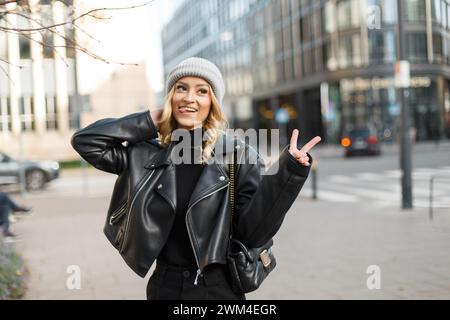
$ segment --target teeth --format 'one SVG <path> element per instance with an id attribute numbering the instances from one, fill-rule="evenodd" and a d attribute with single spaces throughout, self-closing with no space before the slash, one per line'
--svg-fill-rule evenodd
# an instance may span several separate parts
<path id="1" fill-rule="evenodd" d="M 192 112 L 198 111 L 196 109 L 188 107 L 183 107 L 180 109 L 185 109 Z"/>

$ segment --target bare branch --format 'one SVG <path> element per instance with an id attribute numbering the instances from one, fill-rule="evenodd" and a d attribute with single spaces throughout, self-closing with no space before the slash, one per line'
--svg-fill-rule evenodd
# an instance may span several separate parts
<path id="1" fill-rule="evenodd" d="M 76 17 L 70 21 L 68 21 L 56 24 L 45 26 L 38 28 L 21 29 L 19 28 L 9 28 L 0 26 L 0 30 L 9 31 L 18 31 L 29 32 L 38 31 L 46 29 L 53 28 L 60 26 L 63 26 L 68 24 L 72 24 L 83 17 L 88 16 L 92 17 L 92 13 L 96 12 L 112 10 L 119 10 L 132 9 L 145 6 L 154 1 L 152 0 L 140 5 L 130 6 L 131 7 L 111 8 L 101 8 L 93 9 Z M 15 12 L 6 12 L 6 14 L 12 14 L 10 13 L 18 14 Z"/>
<path id="2" fill-rule="evenodd" d="M 30 15 L 26 14 L 15 9 L 0 12 L 0 19 L 1 19 L 8 23 L 8 27 L 0 25 L 0 31 L 20 35 L 40 45 L 44 48 L 51 48 L 54 53 L 68 66 L 67 62 L 55 48 L 66 48 L 81 52 L 95 59 L 103 62 L 109 64 L 130 65 L 137 66 L 140 64 L 134 63 L 127 63 L 108 60 L 80 45 L 78 43 L 75 38 L 71 39 L 72 38 L 62 34 L 56 28 L 70 24 L 72 27 L 78 29 L 92 39 L 100 43 L 102 42 L 96 39 L 74 22 L 86 16 L 100 20 L 108 20 L 112 18 L 94 14 L 109 10 L 121 10 L 137 8 L 145 6 L 154 1 L 152 0 L 140 5 L 136 5 L 127 7 L 115 8 L 101 8 L 93 9 L 67 21 L 51 25 L 46 26 L 39 20 L 34 18 Z M 57 46 L 53 44 L 48 44 L 45 40 L 40 41 L 31 36 L 35 32 L 39 32 L 44 40 L 45 38 L 42 32 L 47 31 L 52 33 L 53 36 L 58 36 L 65 40 L 65 45 L 61 45 Z M 18 28 L 6 19 L 6 16 L 13 14 L 19 16 L 29 21 L 33 21 L 37 27 L 29 28 Z M 19 10 L 21 8 L 19 0 L 10 0 L 6 1 L 0 1 L 0 6 L 10 3 L 19 3 Z M 0 60 L 10 65 L 20 68 L 24 67 L 22 66 L 15 65 L 8 61 L 4 60 Z M 11 80 L 6 70 L 2 67 L 3 71 L 8 77 Z M 29 9 L 27 6 L 26 8 L 27 12 Z"/>
<path id="3" fill-rule="evenodd" d="M 97 39 L 92 36 L 87 32 L 80 27 L 80 26 L 75 25 L 73 26 L 82 32 L 90 38 L 97 42 L 97 43 L 101 43 L 101 41 Z"/>
<path id="4" fill-rule="evenodd" d="M 17 3 L 20 1 L 18 0 L 7 0 L 3 1 L 0 1 L 0 6 L 5 5 L 11 3 Z"/>
<path id="5" fill-rule="evenodd" d="M 4 73 L 11 83 L 11 84 L 15 86 L 15 84 L 10 77 L 9 74 L 1 64 L 0 63 L 0 67 L 3 72 Z"/>
<path id="6" fill-rule="evenodd" d="M 8 64 L 18 68 L 21 69 L 25 66 L 23 66 L 14 64 L 6 60 L 0 58 L 0 61 L 4 62 Z"/>

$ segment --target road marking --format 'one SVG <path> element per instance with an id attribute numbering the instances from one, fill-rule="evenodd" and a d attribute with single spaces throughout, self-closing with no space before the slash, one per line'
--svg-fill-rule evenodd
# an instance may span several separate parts
<path id="1" fill-rule="evenodd" d="M 379 181 L 383 179 L 379 174 L 373 173 L 359 173 L 355 175 L 355 178 L 358 179 L 366 181 Z"/>
<path id="2" fill-rule="evenodd" d="M 400 170 L 386 170 L 383 174 L 385 177 L 390 178 L 400 178 L 401 176 L 402 175 Z"/>
<path id="3" fill-rule="evenodd" d="M 329 177 L 325 180 L 328 180 L 332 182 L 341 183 L 350 183 L 354 182 L 354 179 L 350 178 L 352 177 L 341 175 L 333 175 Z"/>
<path id="4" fill-rule="evenodd" d="M 317 195 L 318 199 L 323 200 L 334 202 L 359 202 L 363 200 L 360 197 L 353 195 L 345 193 L 332 191 L 329 190 L 319 189 L 317 193 Z M 312 190 L 309 188 L 303 188 L 302 193 L 303 195 L 308 194 L 312 194 Z"/>

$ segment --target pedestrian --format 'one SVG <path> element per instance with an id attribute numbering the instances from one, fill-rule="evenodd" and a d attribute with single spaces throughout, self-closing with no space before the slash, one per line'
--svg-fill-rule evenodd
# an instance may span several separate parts
<path id="1" fill-rule="evenodd" d="M 231 221 L 228 164 L 217 160 L 225 158 L 238 149 L 242 151 L 236 171 L 235 212 L 233 219 L 233 236 L 250 247 L 259 247 L 271 239 L 279 229 L 286 213 L 298 195 L 307 178 L 312 160 L 308 152 L 321 138 L 316 136 L 301 149 L 297 148 L 298 130 L 294 130 L 290 144 L 282 150 L 278 163 L 279 169 L 275 174 L 263 175 L 264 163 L 256 150 L 241 140 L 225 132 L 227 122 L 221 106 L 225 90 L 224 82 L 220 71 L 215 64 L 203 58 L 191 57 L 176 65 L 169 73 L 166 82 L 166 98 L 162 110 L 139 112 L 119 118 L 102 119 L 76 132 L 72 138 L 72 146 L 84 159 L 98 169 L 118 175 L 112 196 L 104 229 L 104 233 L 126 262 L 139 276 L 144 277 L 156 259 L 156 267 L 147 285 L 147 299 L 245 299 L 245 295 L 234 292 L 231 287 L 231 280 L 226 264 L 226 257 Z M 179 158 L 173 155 L 183 142 Z M 229 149 L 218 147 L 231 144 L 236 147 Z M 251 157 L 258 160 L 251 163 Z M 182 135 L 182 139 L 175 138 Z"/>
<path id="2" fill-rule="evenodd" d="M 2 225 L 3 231 L 3 235 L 6 237 L 16 237 L 17 235 L 10 231 L 10 213 L 13 212 L 27 212 L 27 213 L 31 212 L 31 208 L 17 205 L 9 196 L 7 193 L 0 191 L 0 225 Z"/>

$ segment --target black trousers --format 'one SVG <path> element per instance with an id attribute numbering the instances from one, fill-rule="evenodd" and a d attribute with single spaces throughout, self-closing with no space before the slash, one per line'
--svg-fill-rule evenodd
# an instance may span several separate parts
<path id="1" fill-rule="evenodd" d="M 180 267 L 168 265 L 158 260 L 155 271 L 150 278 L 147 287 L 147 299 L 150 300 L 245 300 L 245 294 L 239 295 L 233 292 L 230 285 L 230 277 L 226 265 L 214 264 L 206 267 L 203 272 L 197 279 L 197 284 L 194 284 L 197 274 L 197 270 L 193 268 Z"/>

